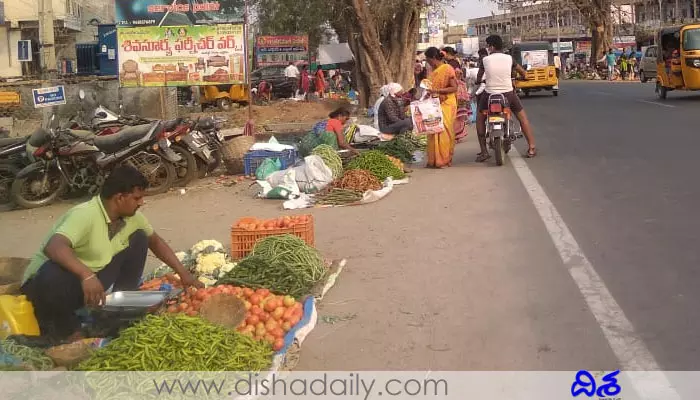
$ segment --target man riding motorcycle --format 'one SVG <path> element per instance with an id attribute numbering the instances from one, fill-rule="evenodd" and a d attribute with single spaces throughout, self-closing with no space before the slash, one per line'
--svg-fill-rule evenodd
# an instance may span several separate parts
<path id="1" fill-rule="evenodd" d="M 486 139 L 486 116 L 484 112 L 488 109 L 488 99 L 491 94 L 504 94 L 510 108 L 518 119 L 529 146 L 527 157 L 535 157 L 537 153 L 534 138 L 530 124 L 521 102 L 514 89 L 512 79 L 513 68 L 523 77 L 527 76 L 525 71 L 520 65 L 515 64 L 511 56 L 503 53 L 503 39 L 497 35 L 491 35 L 486 40 L 489 56 L 484 57 L 477 76 L 477 82 L 485 81 L 485 91 L 479 99 L 477 118 L 477 133 L 481 150 L 477 157 L 476 162 L 484 162 L 491 158 L 488 149 Z"/>

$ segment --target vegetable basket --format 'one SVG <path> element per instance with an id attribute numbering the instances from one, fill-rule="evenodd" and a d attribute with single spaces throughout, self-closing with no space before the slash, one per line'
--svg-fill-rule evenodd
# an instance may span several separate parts
<path id="1" fill-rule="evenodd" d="M 255 138 L 251 136 L 239 136 L 225 142 L 222 151 L 222 157 L 228 173 L 232 175 L 240 174 L 244 172 L 244 157 L 255 142 Z"/>
<path id="2" fill-rule="evenodd" d="M 315 239 L 314 234 L 314 221 L 312 215 L 306 215 L 306 222 L 298 223 L 290 227 L 279 228 L 245 229 L 238 227 L 242 223 L 249 223 L 255 221 L 255 218 L 242 218 L 235 223 L 231 229 L 231 255 L 233 259 L 240 259 L 245 257 L 250 253 L 257 242 L 266 237 L 287 234 L 291 234 L 301 238 L 304 242 L 310 246 L 314 246 Z"/>

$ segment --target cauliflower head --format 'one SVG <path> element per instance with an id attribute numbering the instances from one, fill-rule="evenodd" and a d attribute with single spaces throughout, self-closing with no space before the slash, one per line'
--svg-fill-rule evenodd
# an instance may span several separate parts
<path id="1" fill-rule="evenodd" d="M 227 263 L 226 257 L 225 253 L 215 252 L 213 253 L 205 254 L 203 253 L 198 255 L 196 265 L 196 271 L 202 274 L 206 274 L 211 275 L 213 274 Z"/>

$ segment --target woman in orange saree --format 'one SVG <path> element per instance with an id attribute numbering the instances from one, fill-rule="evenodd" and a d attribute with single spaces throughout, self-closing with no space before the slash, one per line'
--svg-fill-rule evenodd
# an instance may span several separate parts
<path id="1" fill-rule="evenodd" d="M 456 96 L 458 86 L 454 69 L 448 64 L 444 63 L 442 54 L 439 49 L 432 47 L 425 51 L 426 60 L 432 68 L 432 71 L 428 78 L 431 84 L 429 91 L 430 95 L 436 95 L 439 97 L 443 116 L 443 131 L 440 133 L 428 135 L 428 143 L 427 148 L 428 158 L 427 167 L 442 168 L 451 166 L 455 143 L 455 137 L 454 128 L 458 104 Z"/>

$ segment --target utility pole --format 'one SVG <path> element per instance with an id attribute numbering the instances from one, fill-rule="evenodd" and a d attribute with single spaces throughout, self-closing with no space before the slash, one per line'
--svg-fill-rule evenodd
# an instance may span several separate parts
<path id="1" fill-rule="evenodd" d="M 39 9 L 38 16 L 39 27 L 40 57 L 42 78 L 47 79 L 51 73 L 56 72 L 56 57 L 54 43 L 54 17 L 52 0 L 38 0 Z"/>

